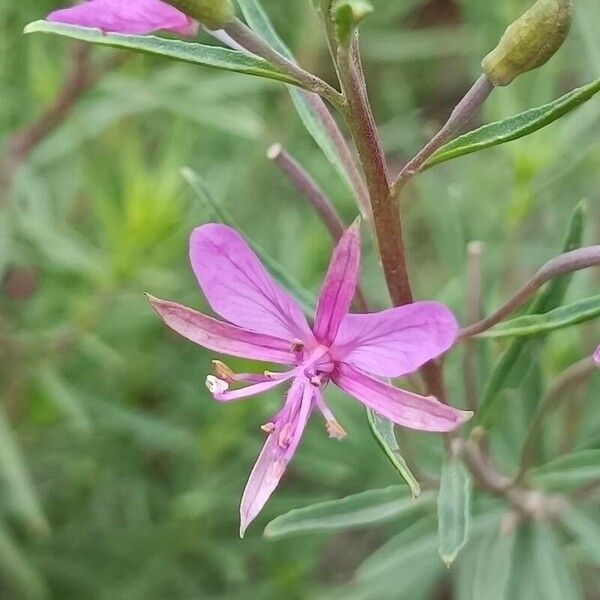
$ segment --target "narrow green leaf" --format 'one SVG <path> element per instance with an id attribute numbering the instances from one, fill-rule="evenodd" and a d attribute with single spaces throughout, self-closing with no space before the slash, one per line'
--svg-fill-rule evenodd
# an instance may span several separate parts
<path id="1" fill-rule="evenodd" d="M 479 337 L 499 338 L 517 336 L 529 336 L 549 332 L 581 323 L 600 316 L 600 296 L 593 296 L 558 308 L 542 314 L 526 315 L 501 323 L 492 329 L 482 333 Z"/>
<path id="2" fill-rule="evenodd" d="M 600 567 L 600 525 L 596 519 L 589 516 L 577 508 L 571 507 L 563 517 L 563 523 L 567 530 L 574 536 L 578 547 L 585 555 L 588 561 Z"/>
<path id="3" fill-rule="evenodd" d="M 465 134 L 453 140 L 436 151 L 426 163 L 425 169 L 446 161 L 491 147 L 512 141 L 528 135 L 552 123 L 582 105 L 600 91 L 600 80 L 596 80 L 590 84 L 580 87 L 549 103 L 529 110 L 501 121 L 492 123 Z"/>
<path id="4" fill-rule="evenodd" d="M 513 340 L 496 362 L 483 391 L 481 404 L 475 418 L 482 424 L 487 425 L 493 417 L 495 405 L 499 393 L 505 386 L 514 367 L 522 356 L 530 349 L 532 343 L 539 340 L 535 338 L 520 337 Z M 536 295 L 529 307 L 527 313 L 532 314 L 546 313 L 561 305 L 573 275 L 567 275 L 555 279 Z M 576 207 L 572 217 L 562 251 L 566 252 L 580 247 L 582 243 L 585 225 L 586 212 L 586 204 L 583 200 Z"/>
<path id="5" fill-rule="evenodd" d="M 474 571 L 471 575 L 472 579 L 472 595 L 471 600 L 507 600 L 507 589 L 511 574 L 513 548 L 515 540 L 515 535 L 503 533 L 496 528 L 482 535 L 476 548 L 477 553 Z"/>
<path id="6" fill-rule="evenodd" d="M 334 143 L 321 114 L 321 110 L 327 110 L 323 103 L 322 99 L 314 94 L 292 87 L 287 87 L 298 114 L 307 131 L 321 149 L 325 156 L 358 198 L 361 194 L 360 184 L 347 169 L 348 162 L 353 160 L 351 155 L 342 156 L 342 150 Z M 277 51 L 288 59 L 295 62 L 294 56 L 275 30 L 259 0 L 238 0 L 238 3 L 249 26 L 260 35 Z"/>
<path id="7" fill-rule="evenodd" d="M 137 51 L 193 64 L 266 78 L 294 85 L 301 85 L 298 81 L 264 59 L 241 52 L 224 48 L 183 41 L 151 36 L 143 36 L 112 34 L 106 34 L 97 29 L 84 28 L 68 25 L 64 25 L 41 20 L 29 24 L 25 29 L 24 33 L 45 33 L 54 34 L 78 40 L 121 49 Z"/>
<path id="8" fill-rule="evenodd" d="M 456 459 L 447 459 L 443 464 L 442 468 L 440 486 L 437 504 L 438 510 L 438 523 L 439 553 L 447 568 L 451 566 L 460 550 L 467 542 L 470 528 L 472 484 L 470 476 L 460 461 Z"/>
<path id="9" fill-rule="evenodd" d="M 0 469 L 5 481 L 7 492 L 11 500 L 12 509 L 27 525 L 32 531 L 45 534 L 49 529 L 48 524 L 42 510 L 28 470 L 21 452 L 18 442 L 15 437 L 1 405 L 0 406 Z"/>
<path id="10" fill-rule="evenodd" d="M 394 427 L 394 423 L 372 410 L 367 408 L 366 413 L 369 426 L 372 434 L 392 464 L 398 471 L 409 486 L 413 497 L 416 498 L 421 494 L 421 488 L 419 483 L 411 471 L 401 453 L 395 434 Z"/>
<path id="11" fill-rule="evenodd" d="M 299 509 L 293 510 L 276 518 L 268 524 L 264 532 L 265 537 L 272 538 L 278 538 L 299 533 L 311 533 L 323 531 L 342 530 L 376 524 L 396 519 L 402 516 L 415 515 L 425 507 L 433 506 L 433 495 L 424 493 L 417 501 L 407 495 L 405 486 L 394 486 L 383 489 L 371 490 L 336 500 L 323 502 Z"/>
<path id="12" fill-rule="evenodd" d="M 571 491 L 595 481 L 600 480 L 600 450 L 591 449 L 564 456 L 543 465 L 531 471 L 530 477 L 533 484 L 547 491 L 556 492 Z"/>
<path id="13" fill-rule="evenodd" d="M 300 284 L 296 279 L 289 275 L 286 269 L 258 244 L 250 240 L 249 244 L 269 270 L 276 280 L 291 294 L 295 297 L 306 313 L 313 314 L 315 306 L 315 296 Z M 210 216 L 220 222 L 239 230 L 233 219 L 214 197 L 202 177 L 191 169 L 186 167 L 181 170 L 181 174 L 200 200 Z"/>
<path id="14" fill-rule="evenodd" d="M 38 571 L 28 558 L 24 554 L 3 523 L 0 526 L 0 567 L 3 577 L 3 596 L 7 593 L 5 589 L 5 582 L 8 583 L 8 587 L 14 592 L 16 597 L 28 600 L 41 600 L 48 597 L 48 590 Z"/>

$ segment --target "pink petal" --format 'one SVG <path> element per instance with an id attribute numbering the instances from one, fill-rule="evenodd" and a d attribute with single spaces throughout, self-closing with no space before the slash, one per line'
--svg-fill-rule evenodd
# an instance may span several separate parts
<path id="1" fill-rule="evenodd" d="M 297 339 L 307 342 L 312 340 L 313 336 L 302 311 L 294 299 L 285 292 L 272 278 L 246 243 L 236 231 L 229 227 L 219 224 L 207 224 L 193 230 L 190 240 L 190 260 L 200 286 L 213 310 L 229 321 L 241 327 L 291 341 Z"/>
<path id="2" fill-rule="evenodd" d="M 196 22 L 174 7 L 159 0 L 92 0 L 81 4 L 52 12 L 47 17 L 48 21 L 99 29 L 107 33 L 114 33 L 143 35 L 162 30 L 169 31 L 187 36 L 193 36 L 197 34 L 198 26 Z"/>
<path id="3" fill-rule="evenodd" d="M 331 344 L 335 338 L 342 321 L 347 314 L 354 295 L 358 281 L 360 265 L 360 240 L 359 225 L 357 221 L 344 234 L 334 250 L 318 301 L 316 312 L 314 330 L 315 336 L 320 343 L 327 345 Z"/>
<path id="4" fill-rule="evenodd" d="M 454 430 L 472 416 L 471 412 L 459 410 L 441 403 L 433 396 L 425 397 L 405 390 L 399 389 L 375 379 L 349 365 L 342 363 L 338 363 L 331 379 L 344 391 L 353 396 L 370 408 L 397 424 L 414 429 L 435 432 L 446 432 Z"/>
<path id="5" fill-rule="evenodd" d="M 385 377 L 397 377 L 413 372 L 428 361 L 435 358 L 450 348 L 454 343 L 459 328 L 455 316 L 445 305 L 434 302 L 416 302 L 410 304 L 371 314 L 348 314 L 343 321 L 331 351 L 333 358 L 353 365 L 374 375 Z"/>
<path id="6" fill-rule="evenodd" d="M 148 296 L 153 308 L 169 327 L 184 337 L 210 350 L 238 357 L 258 360 L 282 364 L 295 364 L 295 356 L 290 350 L 290 342 L 270 336 L 254 333 L 227 323 L 221 322 L 180 304 Z"/>
<path id="7" fill-rule="evenodd" d="M 270 434 L 253 468 L 245 488 L 241 502 L 240 511 L 240 537 L 243 537 L 248 526 L 254 520 L 276 488 L 298 446 L 312 408 L 313 387 L 300 379 L 296 379 L 291 386 L 286 399 L 286 404 L 282 413 L 287 412 L 290 418 L 291 428 L 289 442 L 282 446 L 277 430 Z M 282 421 L 280 412 L 278 422 Z"/>
<path id="8" fill-rule="evenodd" d="M 600 366 L 600 346 L 598 346 L 593 356 L 593 358 L 597 365 Z"/>

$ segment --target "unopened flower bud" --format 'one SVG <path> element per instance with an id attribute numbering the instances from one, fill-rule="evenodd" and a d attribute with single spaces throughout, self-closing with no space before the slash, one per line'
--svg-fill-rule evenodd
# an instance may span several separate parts
<path id="1" fill-rule="evenodd" d="M 507 86 L 519 75 L 539 67 L 546 63 L 564 43 L 570 28 L 572 17 L 573 0 L 538 0 L 529 10 L 507 28 L 496 48 L 489 53 L 482 61 L 482 67 L 489 80 L 496 86 Z"/>
<path id="2" fill-rule="evenodd" d="M 210 29 L 220 29 L 234 18 L 235 14 L 235 10 L 231 0 L 167 0 L 167 2 L 181 11 Z"/>

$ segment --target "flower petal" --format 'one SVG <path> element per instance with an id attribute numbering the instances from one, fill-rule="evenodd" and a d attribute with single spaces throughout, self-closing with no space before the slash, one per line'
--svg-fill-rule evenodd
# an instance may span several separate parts
<path id="1" fill-rule="evenodd" d="M 240 537 L 244 536 L 246 529 L 259 513 L 276 488 L 298 446 L 312 408 L 313 387 L 302 379 L 295 379 L 287 395 L 285 409 L 289 411 L 291 426 L 289 437 L 284 445 L 282 442 L 277 429 L 270 434 L 252 470 L 244 491 L 240 507 Z"/>
<path id="2" fill-rule="evenodd" d="M 454 343 L 459 328 L 455 316 L 445 305 L 435 302 L 417 302 L 372 314 L 348 314 L 343 321 L 330 353 L 334 359 L 348 363 L 377 376 L 388 377 L 397 377 L 413 372 L 428 361 L 435 358 L 450 348 Z"/>
<path id="3" fill-rule="evenodd" d="M 344 391 L 353 396 L 370 408 L 399 425 L 418 430 L 437 432 L 446 432 L 454 430 L 472 416 L 472 412 L 459 410 L 441 403 L 433 396 L 425 397 L 405 390 L 399 389 L 375 379 L 347 364 L 338 363 L 331 379 Z"/>
<path id="4" fill-rule="evenodd" d="M 593 356 L 593 358 L 595 362 L 599 367 L 600 365 L 600 346 L 598 346 Z"/>
<path id="5" fill-rule="evenodd" d="M 193 230 L 190 240 L 190 260 L 200 286 L 212 309 L 225 319 L 239 326 L 258 332 L 289 340 L 299 339 L 303 341 L 313 340 L 313 336 L 302 311 L 296 301 L 275 282 L 246 243 L 236 231 L 229 227 L 219 224 L 207 224 Z"/>
<path id="6" fill-rule="evenodd" d="M 360 265 L 360 240 L 359 225 L 358 221 L 344 233 L 334 250 L 318 301 L 315 318 L 314 332 L 315 336 L 320 343 L 327 345 L 331 344 L 335 338 L 342 321 L 347 314 L 354 295 L 358 281 Z"/>
<path id="7" fill-rule="evenodd" d="M 153 308 L 169 327 L 184 337 L 207 349 L 233 356 L 282 364 L 295 364 L 295 355 L 291 352 L 289 342 L 271 336 L 255 333 L 214 319 L 185 306 L 172 302 L 148 296 Z"/>
<path id="8" fill-rule="evenodd" d="M 66 9 L 56 10 L 47 16 L 48 21 L 100 29 L 107 33 L 114 33 L 143 35 L 162 30 L 169 31 L 187 36 L 193 36 L 197 34 L 198 26 L 196 22 L 174 7 L 159 0 L 92 0 Z"/>

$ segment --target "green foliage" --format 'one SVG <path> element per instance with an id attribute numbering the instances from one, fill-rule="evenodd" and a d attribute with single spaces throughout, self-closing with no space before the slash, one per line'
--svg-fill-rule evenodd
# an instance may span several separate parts
<path id="1" fill-rule="evenodd" d="M 37 21 L 26 26 L 24 33 L 45 33 L 54 34 L 81 41 L 127 50 L 132 50 L 187 63 L 218 69 L 262 77 L 300 86 L 299 82 L 263 59 L 238 51 L 176 40 L 170 40 L 155 36 L 115 35 L 97 30 L 41 21 Z"/>

